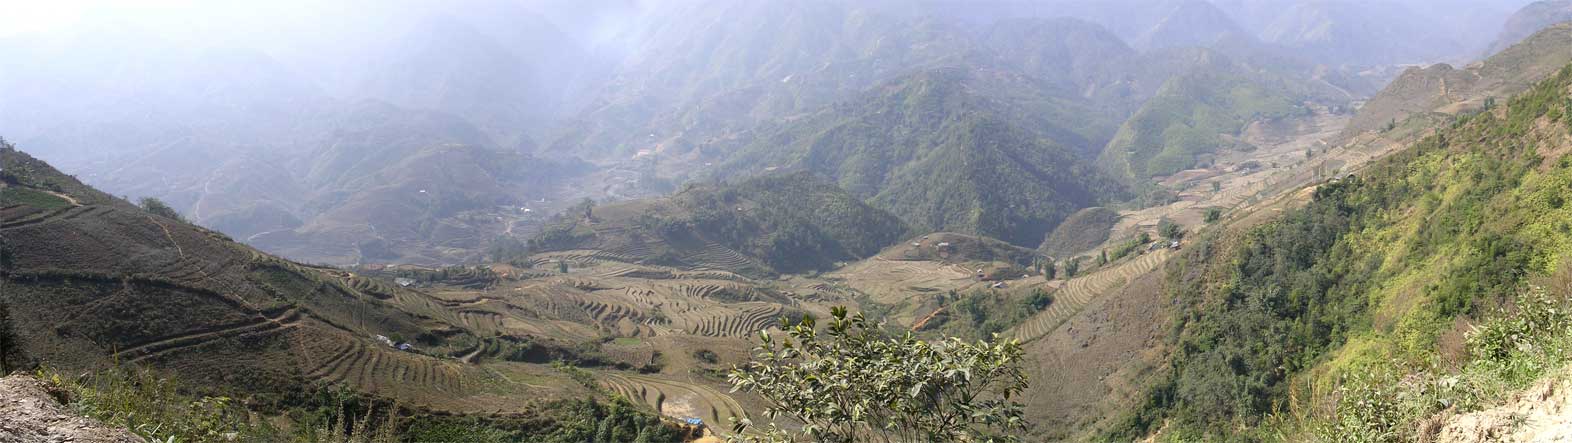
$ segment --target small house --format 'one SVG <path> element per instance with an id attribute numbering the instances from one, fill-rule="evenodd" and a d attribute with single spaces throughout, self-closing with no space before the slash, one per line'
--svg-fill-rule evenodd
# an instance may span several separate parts
<path id="1" fill-rule="evenodd" d="M 394 279 L 395 283 L 402 287 L 408 287 L 412 285 L 416 282 L 414 279 L 410 278 L 403 277 L 399 277 Z"/>

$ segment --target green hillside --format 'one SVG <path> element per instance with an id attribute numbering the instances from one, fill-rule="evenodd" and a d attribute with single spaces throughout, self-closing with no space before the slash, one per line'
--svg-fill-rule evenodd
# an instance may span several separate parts
<path id="1" fill-rule="evenodd" d="M 1198 61 L 1185 72 L 1169 79 L 1151 100 L 1126 121 L 1099 158 L 1099 162 L 1113 174 L 1135 182 L 1155 176 L 1167 175 L 1203 164 L 1216 152 L 1223 149 L 1251 149 L 1230 138 L 1253 120 L 1289 117 L 1306 113 L 1303 102 L 1317 97 L 1318 90 L 1298 81 L 1266 71 L 1257 71 L 1214 52 L 1201 50 L 1189 54 Z"/>
<path id="2" fill-rule="evenodd" d="M 1372 410 L 1337 401 L 1332 392 L 1350 376 L 1381 373 L 1464 374 L 1447 396 L 1467 408 L 1489 403 L 1491 393 L 1534 379 L 1536 371 L 1499 372 L 1495 359 L 1510 359 L 1528 349 L 1484 355 L 1474 340 L 1463 341 L 1472 325 L 1499 315 L 1496 308 L 1513 305 L 1532 283 L 1572 277 L 1572 155 L 1572 66 L 1490 112 L 1463 117 L 1435 135 L 1344 180 L 1319 186 L 1309 204 L 1266 224 L 1231 232 L 1215 232 L 1191 248 L 1169 268 L 1169 290 L 1181 305 L 1170 339 L 1173 350 L 1166 372 L 1147 392 L 1146 400 L 1112 434 L 1130 437 L 1160 430 L 1170 440 L 1223 439 L 1253 441 L 1287 428 L 1303 433 L 1327 431 L 1333 440 L 1391 431 L 1391 441 L 1409 441 L 1420 428 L 1405 426 L 1442 410 L 1442 403 L 1391 403 L 1417 409 Z M 1432 395 L 1388 385 L 1388 395 Z M 1552 367 L 1567 363 L 1563 357 L 1543 363 Z M 1552 299 L 1563 300 L 1572 293 L 1551 293 Z"/>
<path id="3" fill-rule="evenodd" d="M 898 218 L 884 211 L 873 208 L 826 181 L 807 172 L 769 174 L 735 183 L 691 186 L 667 198 L 611 204 L 599 207 L 588 205 L 564 214 L 561 221 L 529 241 L 533 252 L 594 249 L 649 263 L 695 269 L 718 269 L 752 275 L 832 269 L 836 262 L 867 258 L 911 233 Z"/>
<path id="4" fill-rule="evenodd" d="M 955 68 L 926 72 L 882 85 L 859 99 L 784 125 L 745 147 L 721 169 L 731 175 L 776 168 L 810 170 L 833 178 L 852 194 L 894 214 L 923 231 L 954 231 L 992 236 L 1019 245 L 1035 246 L 1046 233 L 1072 212 L 1120 195 L 1118 186 L 1103 177 L 1072 150 L 1047 138 L 1046 133 L 1073 133 L 1088 126 L 1075 123 L 1097 118 L 1066 106 L 1051 114 L 1063 119 L 1040 118 L 1054 126 L 1026 126 L 1003 111 L 1006 103 L 973 92 L 982 74 Z"/>

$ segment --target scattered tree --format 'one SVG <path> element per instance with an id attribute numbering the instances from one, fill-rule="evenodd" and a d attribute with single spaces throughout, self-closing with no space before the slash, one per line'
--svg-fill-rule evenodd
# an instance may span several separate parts
<path id="1" fill-rule="evenodd" d="M 140 200 L 140 206 L 145 210 L 153 214 L 176 220 L 184 221 L 183 217 L 174 209 L 159 199 L 152 197 L 145 197 Z"/>
<path id="2" fill-rule="evenodd" d="M 1044 260 L 1043 274 L 1045 275 L 1046 280 L 1055 280 L 1057 272 L 1056 263 L 1050 258 Z"/>
<path id="3" fill-rule="evenodd" d="M 1213 192 L 1220 192 L 1221 188 L 1221 182 L 1217 181 L 1213 181 L 1212 183 L 1211 181 L 1211 188 Z"/>
<path id="4" fill-rule="evenodd" d="M 1205 211 L 1204 220 L 1207 223 L 1213 223 L 1219 220 L 1221 216 L 1221 208 L 1209 208 Z"/>
<path id="5" fill-rule="evenodd" d="M 1065 267 L 1065 275 L 1066 279 L 1072 278 L 1078 273 L 1080 266 L 1081 261 L 1082 257 L 1076 257 L 1069 262 Z"/>
<path id="6" fill-rule="evenodd" d="M 1105 265 L 1109 262 L 1106 248 L 1100 252 L 1099 261 L 1098 265 L 1101 266 Z"/>
<path id="7" fill-rule="evenodd" d="M 1165 218 L 1160 221 L 1158 228 L 1159 235 L 1171 241 L 1179 241 L 1184 235 L 1184 230 L 1181 225 Z"/>
<path id="8" fill-rule="evenodd" d="M 8 306 L 4 301 L 0 301 L 0 376 L 20 369 L 23 360 L 12 323 Z"/>
<path id="9" fill-rule="evenodd" d="M 558 260 L 558 267 L 559 273 L 565 274 L 569 272 L 569 267 L 566 261 Z"/>
<path id="10" fill-rule="evenodd" d="M 570 209 L 570 213 L 580 214 L 583 220 L 590 221 L 594 221 L 593 210 L 597 203 L 593 199 L 585 198 Z"/>
<path id="11" fill-rule="evenodd" d="M 769 405 L 762 415 L 772 420 L 787 417 L 804 425 L 798 431 L 787 431 L 773 423 L 743 437 L 733 437 L 736 442 L 781 442 L 808 441 L 840 443 L 863 442 L 1006 442 L 1019 440 L 1010 434 L 1024 430 L 1023 406 L 1014 400 L 1028 385 L 1019 363 L 1023 352 L 1017 340 L 969 343 L 957 338 L 933 342 L 918 340 L 909 332 L 899 337 L 886 337 L 860 314 L 849 317 L 844 307 L 835 307 L 822 333 L 807 315 L 796 325 L 785 325 L 786 336 L 780 340 L 763 331 L 752 362 L 731 372 L 728 378 L 736 390 L 758 393 Z M 753 424 L 743 419 L 734 429 L 740 435 Z"/>
<path id="12" fill-rule="evenodd" d="M 493 262 L 500 263 L 509 263 L 521 261 L 529 256 L 529 248 L 526 243 L 512 237 L 504 236 L 499 236 L 492 243 L 488 249 L 487 255 Z"/>

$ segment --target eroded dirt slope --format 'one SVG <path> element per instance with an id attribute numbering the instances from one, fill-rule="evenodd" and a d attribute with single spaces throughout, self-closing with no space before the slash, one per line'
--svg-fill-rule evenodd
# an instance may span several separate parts
<path id="1" fill-rule="evenodd" d="M 0 378 L 0 443 L 52 442 L 109 443 L 138 443 L 146 441 L 122 428 L 110 427 L 92 419 L 72 414 L 51 395 L 43 382 L 33 377 L 24 375 L 14 375 Z"/>

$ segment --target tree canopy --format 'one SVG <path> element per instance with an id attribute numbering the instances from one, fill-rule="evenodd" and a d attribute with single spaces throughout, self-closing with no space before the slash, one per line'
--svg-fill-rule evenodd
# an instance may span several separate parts
<path id="1" fill-rule="evenodd" d="M 792 431 L 773 423 L 751 432 L 752 423 L 746 420 L 737 424 L 738 442 L 784 442 L 804 440 L 826 442 L 1005 442 L 1018 440 L 1012 434 L 1024 429 L 1023 406 L 1012 400 L 1028 386 L 1019 364 L 1023 350 L 1016 340 L 971 343 L 955 338 L 932 342 L 918 340 L 909 332 L 899 337 L 887 337 L 860 314 L 849 316 L 845 307 L 836 307 L 822 333 L 813 318 L 806 316 L 798 323 L 784 326 L 786 338 L 778 338 L 762 331 L 752 361 L 728 375 L 735 391 L 749 391 L 761 395 L 770 405 L 762 414 L 774 421 L 785 417 L 803 426 Z"/>

